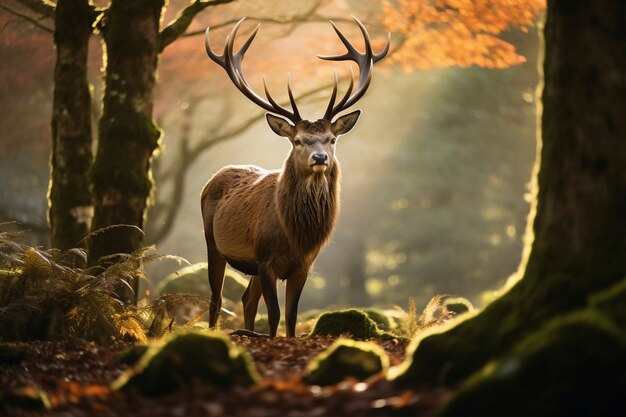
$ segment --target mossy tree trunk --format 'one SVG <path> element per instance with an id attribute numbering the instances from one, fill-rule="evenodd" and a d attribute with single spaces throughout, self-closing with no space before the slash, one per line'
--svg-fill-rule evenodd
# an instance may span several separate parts
<path id="1" fill-rule="evenodd" d="M 112 0 L 104 21 L 103 33 L 106 50 L 106 72 L 102 114 L 99 126 L 99 140 L 96 157 L 91 172 L 95 209 L 92 230 L 106 229 L 90 238 L 89 262 L 94 265 L 103 256 L 121 253 L 131 253 L 142 246 L 142 233 L 138 230 L 143 228 L 144 214 L 152 186 L 150 167 L 152 155 L 157 147 L 161 132 L 153 120 L 153 95 L 158 57 L 160 50 L 159 26 L 164 0 L 148 0 L 138 1 Z M 121 300 L 132 303 L 136 300 L 137 282 L 131 282 L 135 294 L 122 285 L 117 292 Z M 108 227 L 117 225 L 127 225 L 120 227 Z"/>
<path id="2" fill-rule="evenodd" d="M 466 377 L 493 359 L 508 351 L 525 336 L 539 328 L 551 318 L 584 307 L 591 294 L 614 284 L 626 277 L 626 120 L 624 113 L 626 94 L 626 33 L 623 26 L 626 4 L 623 0 L 601 0 L 590 2 L 583 0 L 549 0 L 545 28 L 545 49 L 542 127 L 536 212 L 533 225 L 534 239 L 522 279 L 505 295 L 490 305 L 477 317 L 463 322 L 446 332 L 424 338 L 418 343 L 408 375 L 413 380 L 450 383 Z"/>
<path id="3" fill-rule="evenodd" d="M 51 227 L 51 241 L 53 248 L 66 249 L 79 246 L 79 242 L 88 234 L 92 218 L 93 210 L 88 172 L 92 162 L 91 98 L 87 76 L 88 43 L 92 32 L 92 24 L 96 15 L 94 9 L 87 0 L 58 0 L 55 9 L 55 23 L 54 40 L 56 48 L 56 63 L 54 75 L 54 84 L 53 113 L 51 125 L 52 138 L 51 173 L 49 196 L 49 219 Z"/>

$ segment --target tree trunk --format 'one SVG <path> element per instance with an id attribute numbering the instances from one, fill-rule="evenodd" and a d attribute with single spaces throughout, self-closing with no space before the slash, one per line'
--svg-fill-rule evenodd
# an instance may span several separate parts
<path id="1" fill-rule="evenodd" d="M 589 296 L 622 280 L 626 275 L 626 120 L 624 113 L 626 92 L 625 33 L 622 20 L 626 13 L 626 4 L 621 0 L 602 0 L 591 2 L 580 0 L 559 1 L 551 0 L 548 4 L 547 21 L 545 27 L 545 46 L 542 135 L 539 145 L 540 153 L 536 213 L 533 225 L 534 239 L 522 279 L 506 294 L 490 305 L 477 317 L 463 322 L 446 332 L 425 338 L 420 341 L 406 370 L 398 380 L 455 382 L 482 368 L 488 361 L 505 353 L 526 336 L 540 328 L 551 318 L 585 307 Z"/>
<path id="2" fill-rule="evenodd" d="M 51 243 L 53 248 L 66 249 L 84 245 L 78 243 L 88 234 L 93 214 L 93 210 L 88 172 L 92 162 L 91 101 L 87 73 L 88 44 L 92 31 L 92 25 L 95 15 L 93 8 L 87 0 L 58 0 L 55 10 L 55 26 L 54 39 L 57 57 L 54 75 L 54 88 L 53 111 L 51 126 L 52 135 L 51 176 L 49 195 L 49 219 L 51 227 Z"/>
<path id="3" fill-rule="evenodd" d="M 140 1 L 112 0 L 104 24 L 104 37 L 107 59 L 103 112 L 99 126 L 99 143 L 91 177 L 93 182 L 95 211 L 92 231 L 102 231 L 94 234 L 90 240 L 90 264 L 96 264 L 101 257 L 118 253 L 131 253 L 141 247 L 143 235 L 138 229 L 142 229 L 147 202 L 152 188 L 151 159 L 162 134 L 152 119 L 153 105 L 153 90 L 160 45 L 159 34 L 159 24 L 164 0 L 146 0 Z M 135 294 L 123 287 L 118 288 L 118 296 L 125 302 L 136 302 L 137 282 L 131 282 Z"/>

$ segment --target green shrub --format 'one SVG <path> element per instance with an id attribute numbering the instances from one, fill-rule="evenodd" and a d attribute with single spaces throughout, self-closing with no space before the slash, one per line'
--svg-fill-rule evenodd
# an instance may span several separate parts
<path id="1" fill-rule="evenodd" d="M 258 379 L 250 359 L 247 353 L 235 347 L 227 337 L 220 333 L 211 331 L 186 330 L 173 333 L 150 347 L 135 366 L 124 374 L 113 384 L 113 388 L 124 390 L 135 389 L 147 395 L 158 395 L 172 392 L 186 385 L 201 383 L 213 385 L 220 387 L 227 387 L 237 382 L 249 385 L 255 383 Z"/>
<path id="2" fill-rule="evenodd" d="M 376 344 L 369 342 L 360 342 L 347 339 L 339 339 L 325 351 L 321 353 L 310 362 L 307 371 L 305 382 L 314 385 L 328 385 L 335 384 L 350 376 L 358 380 L 363 380 L 377 373 L 385 371 L 389 365 L 389 359 L 385 352 Z"/>

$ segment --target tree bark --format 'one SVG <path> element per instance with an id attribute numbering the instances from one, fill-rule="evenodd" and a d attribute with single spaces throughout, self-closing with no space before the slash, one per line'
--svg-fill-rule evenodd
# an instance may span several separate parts
<path id="1" fill-rule="evenodd" d="M 136 228 L 142 229 L 147 202 L 153 185 L 150 166 L 153 153 L 157 146 L 162 133 L 152 118 L 153 106 L 153 90 L 160 47 L 159 26 L 164 0 L 144 0 L 140 1 L 112 0 L 104 22 L 104 39 L 107 57 L 103 111 L 99 125 L 99 142 L 96 157 L 91 174 L 93 184 L 95 213 L 92 230 L 97 232 L 90 239 L 89 263 L 94 265 L 104 256 L 120 253 L 132 253 L 141 247 L 143 235 Z M 130 283 L 135 293 L 123 286 L 119 286 L 117 293 L 121 300 L 128 302 L 136 302 L 137 281 Z M 109 227 L 116 225 L 137 226 L 133 227 Z"/>
<path id="2" fill-rule="evenodd" d="M 55 24 L 54 39 L 57 57 L 54 75 L 54 84 L 53 113 L 51 125 L 52 136 L 51 175 L 49 195 L 49 218 L 51 229 L 51 242 L 53 248 L 65 249 L 80 246 L 79 242 L 86 236 L 91 225 L 93 210 L 88 172 L 92 162 L 91 99 L 87 75 L 88 42 L 92 32 L 92 25 L 95 15 L 93 7 L 85 0 L 58 0 L 55 10 Z"/>
<path id="3" fill-rule="evenodd" d="M 626 14 L 626 4 L 622 0 L 570 1 L 549 0 L 545 30 L 545 48 L 542 129 L 539 166 L 537 203 L 533 226 L 534 239 L 522 279 L 506 294 L 490 305 L 477 317 L 464 321 L 446 332 L 426 337 L 419 341 L 405 373 L 398 377 L 399 381 L 455 382 L 482 368 L 487 362 L 505 353 L 526 336 L 540 328 L 550 319 L 584 307 L 590 295 L 621 281 L 626 275 L 626 121 L 624 114 L 626 93 L 625 34 L 622 17 Z"/>

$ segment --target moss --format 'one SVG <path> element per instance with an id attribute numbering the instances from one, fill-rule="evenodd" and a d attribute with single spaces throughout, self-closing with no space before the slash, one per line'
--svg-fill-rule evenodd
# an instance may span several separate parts
<path id="1" fill-rule="evenodd" d="M 467 312 L 472 312 L 475 310 L 474 307 L 470 301 L 463 297 L 449 297 L 444 300 L 443 305 L 447 310 L 452 312 L 458 315 L 463 314 Z"/>
<path id="2" fill-rule="evenodd" d="M 131 366 L 137 364 L 142 357 L 148 350 L 148 346 L 143 344 L 138 344 L 124 350 L 118 354 L 117 358 L 117 362 Z"/>
<path id="3" fill-rule="evenodd" d="M 589 302 L 591 308 L 593 308 L 607 315 L 624 332 L 626 332 L 626 279 L 623 280 L 607 290 L 592 295 Z"/>
<path id="4" fill-rule="evenodd" d="M 166 276 L 156 287 L 156 293 L 160 295 L 174 293 L 179 293 L 206 296 L 211 293 L 208 280 L 207 262 L 202 262 L 188 266 Z M 231 270 L 227 270 L 225 274 L 222 296 L 230 300 L 235 301 L 240 299 L 248 284 L 247 280 L 237 273 Z"/>
<path id="5" fill-rule="evenodd" d="M 27 386 L 5 392 L 0 392 L 0 410 L 5 408 L 28 410 L 44 410 L 52 408 L 45 392 L 33 386 Z"/>
<path id="6" fill-rule="evenodd" d="M 120 377 L 113 385 L 114 389 L 131 390 L 135 389 L 147 395 L 159 395 L 172 392 L 184 386 L 196 383 L 210 384 L 219 387 L 227 387 L 237 382 L 249 385 L 257 382 L 257 377 L 248 354 L 234 346 L 227 337 L 220 333 L 194 330 L 189 330 L 174 333 L 160 342 L 151 346 L 135 366 Z"/>
<path id="7" fill-rule="evenodd" d="M 373 308 L 367 308 L 362 310 L 369 318 L 375 322 L 379 329 L 387 331 L 391 329 L 392 325 L 391 322 L 387 316 L 382 310 Z"/>
<path id="8" fill-rule="evenodd" d="M 363 311 L 355 309 L 348 309 L 342 310 L 327 312 L 320 315 L 310 336 L 320 336 L 324 335 L 337 336 L 348 334 L 357 339 L 369 339 L 388 335 L 378 328 L 377 324 L 371 319 Z"/>
<path id="9" fill-rule="evenodd" d="M 448 404 L 440 411 L 443 415 L 625 415 L 626 404 L 623 400 L 623 394 L 626 390 L 626 340 L 621 330 L 605 316 L 591 308 L 553 319 L 538 331 L 527 337 L 502 359 L 490 363 L 468 380 Z"/>
<path id="10" fill-rule="evenodd" d="M 347 339 L 339 339 L 325 351 L 320 354 L 311 361 L 307 369 L 307 374 L 305 378 L 306 383 L 314 385 L 327 385 L 336 384 L 349 376 L 358 380 L 363 380 L 377 373 L 385 371 L 389 365 L 389 361 L 385 352 L 376 344 L 369 342 L 359 342 Z"/>

